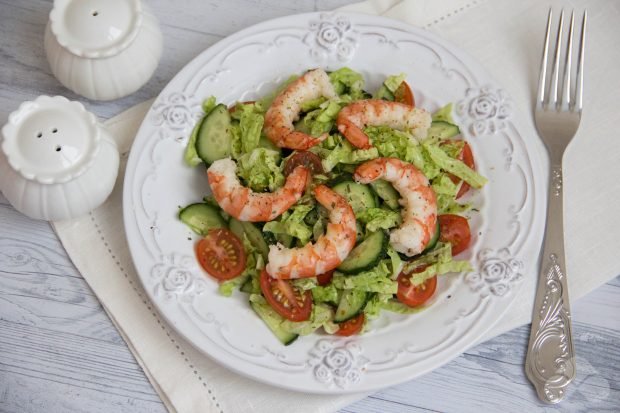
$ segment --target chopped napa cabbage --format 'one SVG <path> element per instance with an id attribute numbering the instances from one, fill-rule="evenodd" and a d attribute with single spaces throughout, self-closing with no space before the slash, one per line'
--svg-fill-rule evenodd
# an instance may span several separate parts
<path id="1" fill-rule="evenodd" d="M 397 282 L 390 278 L 392 272 L 386 261 L 381 261 L 378 265 L 370 270 L 362 272 L 354 276 L 347 276 L 336 272 L 331 282 L 339 289 L 357 289 L 369 292 L 375 292 L 387 294 L 396 294 L 398 286 Z"/>
<path id="2" fill-rule="evenodd" d="M 432 188 L 437 195 L 446 195 L 450 197 L 455 198 L 457 194 L 459 189 L 459 185 L 454 183 L 446 173 L 440 175 L 433 179 L 432 184 Z"/>
<path id="3" fill-rule="evenodd" d="M 359 73 L 354 71 L 347 67 L 344 67 L 330 73 L 329 76 L 330 80 L 334 87 L 335 92 L 339 95 L 347 94 L 353 100 L 362 99 L 364 94 L 363 90 L 365 82 L 363 76 Z"/>
<path id="4" fill-rule="evenodd" d="M 459 214 L 468 211 L 472 209 L 472 204 L 468 203 L 464 203 L 462 204 L 456 201 L 453 197 L 445 195 L 437 195 L 437 209 L 439 214 Z"/>
<path id="5" fill-rule="evenodd" d="M 305 291 L 314 289 L 318 284 L 316 278 L 301 278 L 299 279 L 292 280 L 292 282 L 293 286 L 299 289 Z"/>
<path id="6" fill-rule="evenodd" d="M 391 245 L 389 245 L 387 250 L 387 254 L 390 259 L 391 266 L 392 270 L 391 278 L 396 279 L 404 267 L 404 263 L 401 258 L 399 254 L 395 251 Z"/>
<path id="7" fill-rule="evenodd" d="M 338 325 L 333 322 L 334 310 L 329 305 L 321 304 L 314 304 L 312 310 L 311 315 L 309 320 L 301 322 L 295 322 L 288 320 L 284 320 L 280 325 L 281 328 L 287 332 L 302 335 L 308 335 L 314 332 L 319 328 L 322 327 L 329 333 L 333 333 L 339 329 Z"/>
<path id="8" fill-rule="evenodd" d="M 398 226 L 402 221 L 401 214 L 397 211 L 380 208 L 369 208 L 362 211 L 355 216 L 360 221 L 366 224 L 366 230 L 373 232 L 379 229 L 389 229 Z"/>
<path id="9" fill-rule="evenodd" d="M 232 295 L 233 291 L 242 285 L 250 277 L 247 273 L 246 275 L 241 275 L 230 280 L 225 281 L 220 284 L 218 288 L 218 293 L 229 298 Z"/>
<path id="10" fill-rule="evenodd" d="M 444 152 L 440 146 L 424 143 L 423 146 L 435 164 L 442 169 L 460 178 L 476 189 L 480 188 L 486 184 L 487 179 L 466 165 L 460 160 L 452 158 L 445 152 Z"/>
<path id="11" fill-rule="evenodd" d="M 198 132 L 205 117 L 215 108 L 216 104 L 216 100 L 215 96 L 211 96 L 202 103 L 202 108 L 204 113 L 204 117 L 196 124 L 190 136 L 184 155 L 184 160 L 188 166 L 196 166 L 202 162 L 202 160 L 198 155 L 196 150 L 195 143 L 197 138 Z"/>
<path id="12" fill-rule="evenodd" d="M 256 192 L 273 191 L 282 186 L 285 180 L 284 176 L 278 164 L 280 160 L 280 153 L 263 148 L 255 148 L 252 152 L 244 154 L 239 157 L 237 167 L 237 174 L 244 179 L 248 186 Z"/>
<path id="13" fill-rule="evenodd" d="M 251 104 L 238 104 L 234 114 L 239 117 L 239 122 L 241 145 L 241 149 L 243 153 L 249 153 L 253 150 L 258 147 L 261 136 L 261 132 L 264 121 L 264 116 L 262 112 L 262 109 L 258 103 Z"/>
<path id="14" fill-rule="evenodd" d="M 323 103 L 327 100 L 326 98 L 321 96 L 321 97 L 307 101 L 303 102 L 301 105 L 301 111 L 304 112 L 309 112 L 313 110 L 318 109 L 321 105 Z"/>
<path id="15" fill-rule="evenodd" d="M 339 164 L 348 164 L 353 165 L 372 159 L 379 157 L 379 153 L 377 148 L 363 149 L 354 149 L 352 145 L 346 140 L 342 140 L 332 151 L 326 151 L 326 157 L 322 159 L 322 163 L 323 169 L 327 172 L 331 171 Z"/>
<path id="16" fill-rule="evenodd" d="M 449 140 L 447 141 L 443 141 L 441 146 L 442 150 L 452 158 L 457 158 L 462 151 L 466 141 L 460 140 Z"/>
<path id="17" fill-rule="evenodd" d="M 437 275 L 441 275 L 449 273 L 467 272 L 472 270 L 471 264 L 467 261 L 456 261 L 452 259 L 451 246 L 449 243 L 438 243 L 436 247 L 432 250 L 418 258 L 406 264 L 403 270 L 407 273 L 422 266 L 428 266 L 420 273 L 411 273 L 410 280 L 413 285 L 417 285 L 422 283 L 427 279 Z"/>
<path id="18" fill-rule="evenodd" d="M 424 170 L 425 163 L 421 149 L 416 139 L 411 135 L 405 132 L 393 129 L 387 126 L 369 126 L 363 130 L 371 140 L 372 144 L 378 151 L 380 156 L 385 157 L 396 157 L 411 163 L 415 165 L 418 169 Z"/>
<path id="19" fill-rule="evenodd" d="M 441 108 L 432 115 L 432 120 L 435 121 L 441 121 L 446 122 L 451 124 L 455 124 L 454 120 L 452 116 L 453 103 L 450 103 Z"/>
<path id="20" fill-rule="evenodd" d="M 468 272 L 472 271 L 471 264 L 467 261 L 454 260 L 449 262 L 432 264 L 427 267 L 421 272 L 412 274 L 410 278 L 411 285 L 418 285 L 430 278 L 436 275 L 441 275 L 449 273 L 453 273 Z"/>
<path id="21" fill-rule="evenodd" d="M 340 291 L 331 283 L 325 286 L 317 286 L 312 289 L 313 302 L 317 303 L 338 303 L 340 298 Z"/>
<path id="22" fill-rule="evenodd" d="M 313 235 L 312 229 L 305 223 L 304 218 L 314 207 L 313 205 L 298 204 L 298 205 L 292 207 L 280 217 L 280 220 L 267 222 L 263 227 L 263 231 L 268 231 L 277 234 L 286 234 L 298 238 L 302 244 L 306 244 Z"/>

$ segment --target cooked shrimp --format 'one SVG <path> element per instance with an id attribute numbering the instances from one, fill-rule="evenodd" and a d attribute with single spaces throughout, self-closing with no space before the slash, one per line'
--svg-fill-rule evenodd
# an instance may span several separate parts
<path id="1" fill-rule="evenodd" d="M 305 150 L 319 143 L 327 137 L 327 133 L 317 137 L 313 137 L 304 133 L 294 130 L 293 122 L 298 120 L 301 109 L 301 105 L 305 102 L 323 97 L 332 99 L 337 96 L 326 72 L 322 68 L 309 71 L 286 87 L 275 99 L 265 115 L 264 128 L 265 134 L 273 143 L 279 147 L 301 150 Z"/>
<path id="2" fill-rule="evenodd" d="M 300 199 L 303 194 L 311 173 L 306 167 L 298 166 L 287 178 L 284 186 L 271 193 L 256 193 L 241 184 L 236 174 L 236 162 L 229 158 L 214 161 L 207 171 L 208 180 L 214 196 L 221 208 L 234 217 L 242 221 L 262 222 L 272 220 L 278 217 Z"/>
<path id="3" fill-rule="evenodd" d="M 355 245 L 356 239 L 356 219 L 351 207 L 343 197 L 324 185 L 319 185 L 314 190 L 316 200 L 330 211 L 326 233 L 318 238 L 317 243 L 309 243 L 302 247 L 289 249 L 279 244 L 270 247 L 266 269 L 271 277 L 281 279 L 291 279 L 313 277 L 336 268 L 348 255 Z"/>
<path id="4" fill-rule="evenodd" d="M 384 125 L 394 129 L 410 131 L 415 137 L 420 139 L 424 138 L 431 123 L 431 116 L 426 110 L 396 102 L 370 99 L 372 100 L 362 100 L 354 102 L 341 109 L 337 118 L 337 128 L 353 146 L 366 150 L 372 147 L 369 137 L 362 130 L 367 126 L 375 126 Z"/>
<path id="5" fill-rule="evenodd" d="M 395 158 L 379 158 L 365 162 L 357 167 L 354 174 L 354 178 L 357 182 L 366 184 L 381 178 L 391 183 L 401 196 L 400 203 L 403 208 L 402 213 L 402 224 L 390 232 L 390 242 L 396 251 L 412 256 L 422 252 L 434 234 L 436 228 L 437 214 L 437 205 L 435 193 L 430 187 L 427 178 L 413 165 Z"/>

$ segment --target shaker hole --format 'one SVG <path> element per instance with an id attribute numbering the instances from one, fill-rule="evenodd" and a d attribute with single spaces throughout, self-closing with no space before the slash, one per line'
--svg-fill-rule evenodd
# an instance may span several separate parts
<path id="1" fill-rule="evenodd" d="M 93 15 L 94 17 L 98 16 L 99 12 L 97 11 L 93 11 L 92 13 L 92 17 Z"/>
<path id="2" fill-rule="evenodd" d="M 57 127 L 56 129 L 55 127 L 53 130 L 52 128 L 52 133 L 57 133 L 58 131 Z"/>
<path id="3" fill-rule="evenodd" d="M 43 136 L 42 132 L 38 132 L 36 136 L 37 138 L 41 138 Z"/>
<path id="4" fill-rule="evenodd" d="M 55 152 L 60 152 L 62 148 L 60 147 L 62 146 L 56 146 L 55 150 L 57 151 Z"/>

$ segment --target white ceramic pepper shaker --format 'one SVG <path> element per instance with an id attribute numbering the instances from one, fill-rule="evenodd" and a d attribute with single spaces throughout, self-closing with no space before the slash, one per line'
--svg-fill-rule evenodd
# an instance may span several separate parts
<path id="1" fill-rule="evenodd" d="M 60 96 L 53 97 L 41 96 L 35 100 L 23 103 L 18 110 L 10 114 L 8 122 L 2 129 L 2 141 L 0 155 L 0 189 L 9 202 L 19 211 L 35 219 L 62 220 L 79 217 L 102 204 L 112 191 L 117 177 L 119 165 L 119 155 L 115 142 L 92 113 L 86 111 L 83 105 Z"/>
<path id="2" fill-rule="evenodd" d="M 64 86 L 78 94 L 93 100 L 112 100 L 131 94 L 144 85 L 152 76 L 160 60 L 163 44 L 162 36 L 156 17 L 138 0 L 55 0 L 46 30 L 44 45 L 48 61 L 55 76 Z"/>

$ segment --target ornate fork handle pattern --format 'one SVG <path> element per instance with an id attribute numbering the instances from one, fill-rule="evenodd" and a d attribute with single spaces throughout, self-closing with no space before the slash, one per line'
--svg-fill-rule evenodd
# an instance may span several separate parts
<path id="1" fill-rule="evenodd" d="M 540 398 L 548 403 L 556 403 L 562 400 L 565 394 L 565 389 L 575 376 L 575 360 L 571 329 L 571 319 L 569 303 L 564 251 L 563 228 L 562 171 L 561 165 L 554 165 L 551 170 L 547 216 L 547 224 L 539 279 L 526 363 L 526 373 L 538 392 Z"/>

